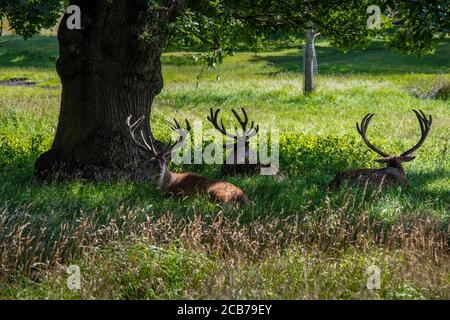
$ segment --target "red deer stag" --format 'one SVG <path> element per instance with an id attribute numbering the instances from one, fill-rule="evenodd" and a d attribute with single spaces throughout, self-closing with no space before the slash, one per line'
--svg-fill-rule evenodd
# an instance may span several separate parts
<path id="1" fill-rule="evenodd" d="M 222 174 L 254 174 L 261 169 L 261 165 L 257 159 L 256 153 L 250 149 L 249 140 L 259 132 L 259 125 L 254 126 L 254 122 L 252 121 L 250 126 L 248 129 L 249 118 L 244 108 L 241 108 L 244 118 L 242 119 L 236 110 L 232 109 L 232 113 L 239 123 L 242 129 L 242 134 L 239 134 L 239 130 L 236 126 L 235 131 L 235 135 L 226 130 L 222 120 L 218 124 L 218 116 L 220 109 L 214 111 L 211 107 L 210 112 L 210 116 L 207 117 L 207 120 L 212 123 L 215 128 L 221 133 L 235 141 L 230 144 L 226 144 L 226 149 L 232 149 L 222 168 Z M 253 163 L 249 162 L 254 159 Z"/>
<path id="2" fill-rule="evenodd" d="M 351 181 L 359 183 L 365 183 L 367 182 L 379 185 L 383 184 L 388 185 L 397 183 L 402 184 L 409 184 L 402 166 L 402 162 L 409 162 L 415 158 L 412 154 L 423 144 L 429 132 L 432 122 L 432 118 L 429 114 L 429 118 L 420 110 L 412 110 L 416 115 L 419 122 L 421 133 L 421 137 L 419 141 L 415 146 L 398 156 L 389 155 L 376 147 L 367 139 L 366 133 L 370 122 L 374 114 L 372 113 L 367 114 L 363 119 L 360 126 L 357 122 L 357 129 L 363 140 L 370 149 L 379 154 L 382 158 L 375 161 L 386 164 L 386 168 L 376 169 L 364 169 L 345 171 L 337 174 L 331 183 L 332 186 L 339 186 L 345 181 Z"/>
<path id="3" fill-rule="evenodd" d="M 170 171 L 167 165 L 171 158 L 172 153 L 183 145 L 186 136 L 191 129 L 190 123 L 186 120 L 187 129 L 182 129 L 175 119 L 175 125 L 171 128 L 180 135 L 175 142 L 162 147 L 157 145 L 151 137 L 146 138 L 144 132 L 140 130 L 140 140 L 135 134 L 137 129 L 144 119 L 144 117 L 139 118 L 135 123 L 131 124 L 131 116 L 129 116 L 127 122 L 133 141 L 140 147 L 150 154 L 150 175 L 157 188 L 174 196 L 186 196 L 198 193 L 206 194 L 214 200 L 225 204 L 234 203 L 250 204 L 251 203 L 242 190 L 229 182 L 209 179 L 205 177 L 192 173 L 175 173 Z"/>

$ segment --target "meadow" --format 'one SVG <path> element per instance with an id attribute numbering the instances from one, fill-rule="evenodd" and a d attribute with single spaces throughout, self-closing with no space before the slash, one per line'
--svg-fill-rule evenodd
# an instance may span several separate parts
<path id="1" fill-rule="evenodd" d="M 307 97 L 302 92 L 302 55 L 299 42 L 268 42 L 260 53 L 240 51 L 213 70 L 207 70 L 197 79 L 203 65 L 193 60 L 189 50 L 167 50 L 163 57 L 164 88 L 152 106 L 152 125 L 158 138 L 168 141 L 171 119 L 203 120 L 203 127 L 212 127 L 206 120 L 210 108 L 221 108 L 223 117 L 231 121 L 231 108 L 245 107 L 251 118 L 263 128 L 277 128 L 280 132 L 280 168 L 286 178 L 282 181 L 263 176 L 228 178 L 246 192 L 256 205 L 238 208 L 221 207 L 204 197 L 174 199 L 163 195 L 148 182 L 117 181 L 93 182 L 79 180 L 55 183 L 38 183 L 33 174 L 34 160 L 51 145 L 57 122 L 61 87 L 54 65 L 58 52 L 56 37 L 40 35 L 26 41 L 16 36 L 0 37 L 0 81 L 15 78 L 28 78 L 35 86 L 0 86 L 0 299 L 173 299 L 247 298 L 260 299 L 446 299 L 450 298 L 449 220 L 450 178 L 449 146 L 450 116 L 448 85 L 450 81 L 450 39 L 438 41 L 435 55 L 418 58 L 386 50 L 381 41 L 375 41 L 367 50 L 342 53 L 322 41 L 317 44 L 319 67 L 315 92 Z M 420 136 L 419 125 L 411 109 L 420 109 L 434 117 L 431 132 L 414 161 L 404 164 L 411 185 L 385 188 L 347 185 L 338 189 L 328 189 L 328 183 L 338 171 L 351 168 L 380 167 L 373 160 L 378 157 L 363 144 L 354 124 L 370 111 L 376 114 L 369 129 L 370 139 L 387 152 L 400 153 L 416 143 Z M 189 170 L 220 179 L 220 165 L 173 166 L 177 170 Z M 81 290 L 70 290 L 66 285 L 68 265 L 81 266 Z M 374 265 L 381 269 L 381 289 L 367 289 L 367 268 Z"/>

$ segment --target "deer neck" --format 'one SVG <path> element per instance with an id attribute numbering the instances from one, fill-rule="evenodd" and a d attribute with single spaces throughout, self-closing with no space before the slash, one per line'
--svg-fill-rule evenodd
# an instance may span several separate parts
<path id="1" fill-rule="evenodd" d="M 156 187 L 159 189 L 164 190 L 168 189 L 172 183 L 174 178 L 173 175 L 173 173 L 169 170 L 167 166 L 165 166 L 165 169 L 155 180 Z"/>
<path id="2" fill-rule="evenodd" d="M 402 164 L 398 162 L 392 162 L 394 163 L 389 163 L 387 164 L 387 168 L 393 168 L 397 169 L 401 171 L 404 171 Z"/>
<path id="3" fill-rule="evenodd" d="M 385 169 L 386 170 L 390 171 L 392 170 L 394 174 L 400 178 L 404 178 L 406 176 L 405 173 L 404 169 L 401 163 L 389 163 Z"/>
<path id="4" fill-rule="evenodd" d="M 231 147 L 232 151 L 229 156 L 226 163 L 228 164 L 235 163 L 246 163 L 248 159 L 252 158 L 254 155 L 253 151 L 250 148 L 250 146 L 247 138 L 241 138 L 236 141 Z"/>

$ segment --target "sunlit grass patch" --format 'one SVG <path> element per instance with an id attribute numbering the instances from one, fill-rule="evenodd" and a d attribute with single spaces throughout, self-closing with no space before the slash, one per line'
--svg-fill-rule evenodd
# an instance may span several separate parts
<path id="1" fill-rule="evenodd" d="M 251 118 L 264 129 L 277 128 L 280 132 L 280 168 L 286 178 L 282 181 L 262 176 L 225 178 L 243 189 L 256 205 L 237 209 L 218 206 L 202 196 L 185 199 L 167 197 L 148 182 L 115 181 L 94 183 L 81 180 L 58 183 L 38 183 L 33 176 L 34 160 L 51 145 L 57 123 L 61 88 L 54 66 L 57 44 L 53 37 L 37 37 L 28 42 L 9 36 L 0 48 L 0 80 L 24 76 L 37 83 L 35 87 L 0 87 L 0 298 L 37 298 L 290 298 L 357 298 L 396 299 L 449 298 L 448 241 L 450 185 L 449 156 L 450 116 L 447 99 L 420 99 L 411 94 L 411 87 L 428 88 L 435 80 L 448 78 L 449 41 L 440 45 L 435 56 L 423 58 L 407 57 L 380 48 L 379 42 L 365 52 L 340 53 L 322 41 L 318 45 L 320 71 L 316 79 L 317 91 L 307 97 L 302 94 L 302 52 L 297 48 L 271 47 L 260 53 L 239 52 L 216 69 L 206 71 L 201 79 L 196 78 L 203 65 L 191 61 L 191 52 L 166 52 L 163 58 L 165 87 L 155 100 L 152 111 L 152 126 L 158 138 L 167 141 L 172 117 L 203 121 L 204 129 L 213 129 L 206 119 L 210 108 L 219 108 L 226 124 L 232 121 L 231 108 L 245 107 Z M 434 116 L 430 134 L 413 161 L 404 166 L 411 186 L 396 186 L 380 190 L 370 187 L 348 185 L 336 190 L 328 189 L 328 183 L 337 172 L 350 168 L 379 167 L 373 160 L 378 157 L 365 146 L 354 126 L 368 112 L 375 112 L 368 134 L 375 144 L 390 153 L 397 154 L 414 145 L 420 137 L 420 128 L 411 109 L 421 109 Z M 65 285 L 67 264 L 80 264 L 84 279 L 82 291 L 70 291 Z M 366 289 L 366 268 L 373 263 L 382 269 L 382 289 L 373 291 Z M 222 178 L 219 165 L 171 166 L 176 171 L 188 169 L 213 178 Z"/>

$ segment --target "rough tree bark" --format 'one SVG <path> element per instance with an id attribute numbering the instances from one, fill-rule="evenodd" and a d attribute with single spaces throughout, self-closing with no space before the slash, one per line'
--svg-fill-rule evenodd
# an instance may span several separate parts
<path id="1" fill-rule="evenodd" d="M 42 179 L 58 177 L 63 178 L 78 176 L 90 179 L 123 176 L 128 176 L 145 178 L 145 171 L 139 170 L 147 157 L 131 141 L 126 122 L 127 116 L 132 115 L 136 118 L 144 115 L 150 120 L 150 110 L 154 97 L 162 90 L 163 84 L 160 59 L 162 46 L 166 35 L 168 22 L 174 19 L 179 11 L 179 2 L 170 0 L 162 1 L 165 9 L 154 13 L 154 19 L 150 23 L 141 16 L 141 12 L 146 12 L 145 1 L 135 0 L 79 0 L 70 2 L 79 6 L 82 14 L 82 30 L 69 30 L 66 26 L 67 15 L 63 17 L 58 30 L 59 56 L 56 67 L 62 83 L 62 93 L 59 119 L 55 138 L 51 149 L 40 156 L 35 165 L 35 175 Z M 146 132 L 150 134 L 149 122 L 146 120 Z"/>
<path id="2" fill-rule="evenodd" d="M 310 21 L 307 25 L 306 40 L 304 58 L 304 93 L 306 94 L 311 93 L 314 89 L 314 65 L 316 60 L 315 51 L 315 46 L 314 42 L 315 38 L 320 34 L 316 32 L 313 22 Z"/>

